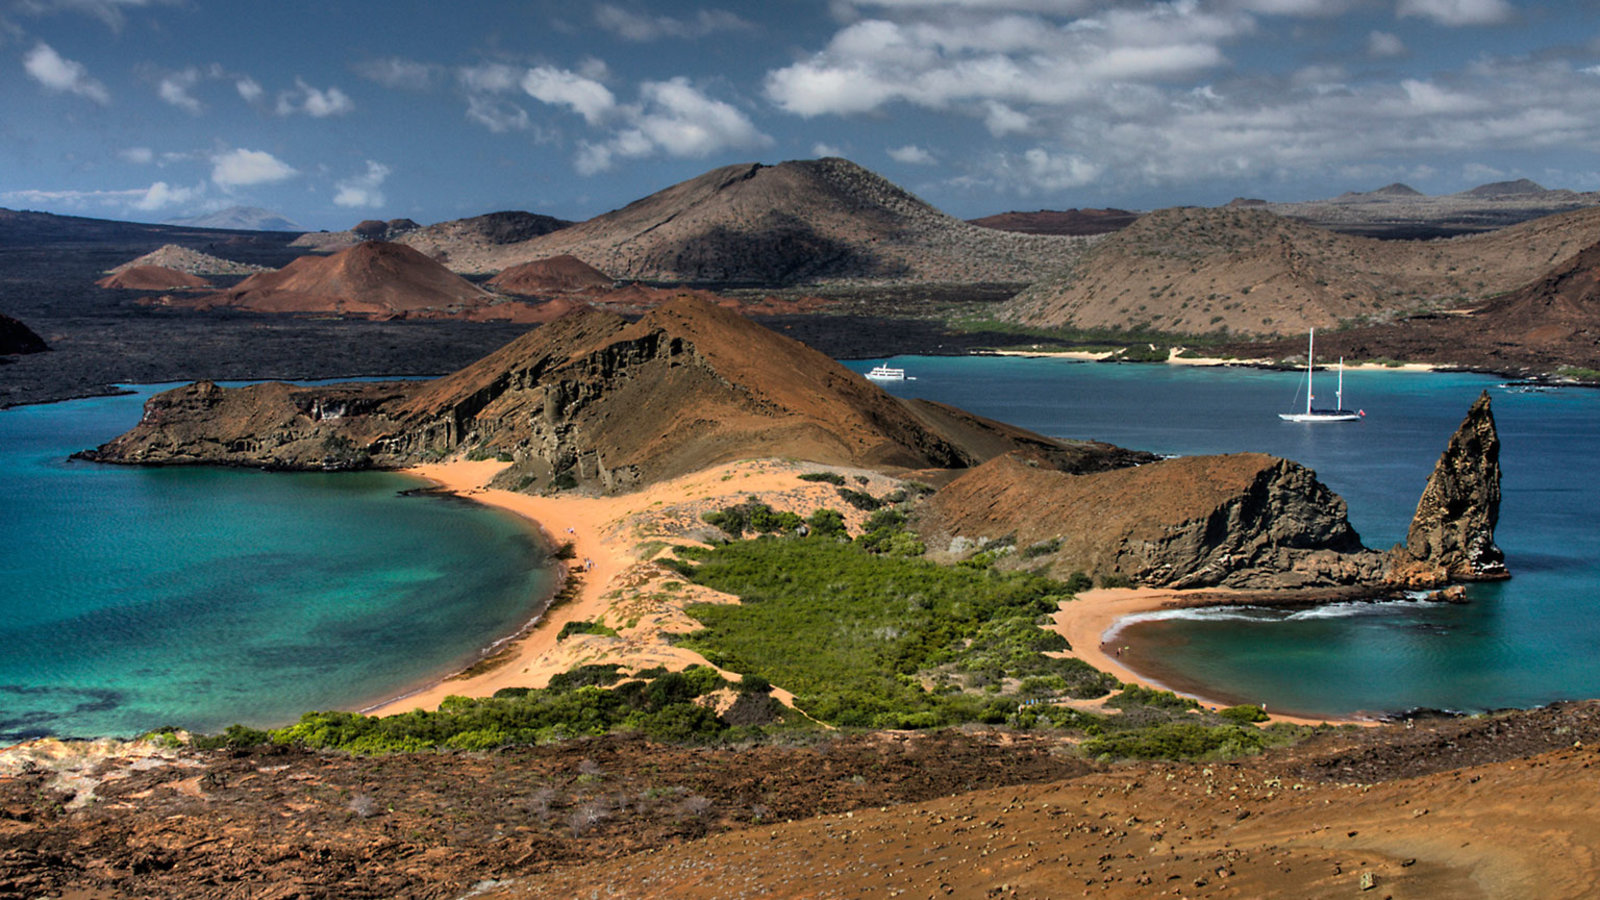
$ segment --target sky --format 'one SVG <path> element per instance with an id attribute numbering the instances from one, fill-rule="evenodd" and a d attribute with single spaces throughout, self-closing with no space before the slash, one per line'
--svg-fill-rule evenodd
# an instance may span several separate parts
<path id="1" fill-rule="evenodd" d="M 771 0 L 755 3 L 648 0 L 483 2 L 208 2 L 204 0 L 0 0 L 0 207 L 155 222 L 241 205 L 268 208 L 309 229 L 344 229 L 363 219 L 410 218 L 424 224 L 513 208 L 581 221 L 722 165 L 843 155 L 962 218 L 1016 209 L 1217 205 L 1242 196 L 1278 201 L 1316 199 L 1402 182 L 1434 195 L 1518 177 L 1576 190 L 1600 189 L 1600 0 L 1177 0 L 1163 3 L 1084 0 Z"/>

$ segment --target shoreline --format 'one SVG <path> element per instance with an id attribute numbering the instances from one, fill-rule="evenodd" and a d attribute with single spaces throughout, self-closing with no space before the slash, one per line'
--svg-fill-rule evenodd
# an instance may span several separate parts
<path id="1" fill-rule="evenodd" d="M 1219 367 L 1262 368 L 1292 372 L 1295 367 L 1284 366 L 1279 361 L 1268 358 L 1183 357 L 1178 354 L 1185 348 L 1173 347 L 1165 360 L 1115 360 L 1115 351 L 998 350 L 985 352 L 985 355 L 1025 358 L 1060 359 L 1089 362 L 1113 361 L 1118 362 L 1160 364 L 1184 367 Z M 1411 362 L 1395 364 L 1363 362 L 1344 364 L 1345 371 L 1366 371 L 1424 373 L 1454 370 L 1431 363 Z M 1332 371 L 1334 366 L 1320 365 L 1318 371 Z M 1484 374 L 1511 376 L 1506 373 L 1485 372 Z"/>
<path id="2" fill-rule="evenodd" d="M 1098 588 L 1078 593 L 1075 600 L 1064 603 L 1052 618 L 1051 628 L 1067 639 L 1073 655 L 1124 682 L 1158 690 L 1167 690 L 1196 701 L 1205 707 L 1220 709 L 1234 704 L 1206 693 L 1203 686 L 1193 691 L 1190 684 L 1169 685 L 1126 664 L 1105 639 L 1118 631 L 1123 621 L 1133 615 L 1174 609 L 1236 605 L 1255 595 L 1249 592 L 1237 592 L 1224 589 L 1176 590 L 1153 588 Z M 1381 723 L 1373 719 L 1355 716 L 1319 715 L 1290 712 L 1269 712 L 1270 721 L 1304 725 L 1326 724 L 1375 726 Z"/>

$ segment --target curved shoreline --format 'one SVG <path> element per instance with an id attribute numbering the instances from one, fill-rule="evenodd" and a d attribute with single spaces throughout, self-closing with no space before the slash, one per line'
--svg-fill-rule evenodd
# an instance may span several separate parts
<path id="1" fill-rule="evenodd" d="M 1052 628 L 1066 638 L 1075 656 L 1124 682 L 1158 690 L 1170 690 L 1210 708 L 1223 708 L 1234 704 L 1199 691 L 1175 688 L 1128 666 L 1105 639 L 1116 631 L 1124 620 L 1134 615 L 1172 609 L 1236 605 L 1257 594 L 1220 589 L 1192 590 L 1173 590 L 1154 588 L 1099 588 L 1078 593 L 1075 599 L 1062 605 L 1052 619 Z M 1352 716 L 1324 716 L 1290 713 L 1270 713 L 1271 721 L 1307 725 L 1336 724 L 1378 725 L 1374 719 Z"/>

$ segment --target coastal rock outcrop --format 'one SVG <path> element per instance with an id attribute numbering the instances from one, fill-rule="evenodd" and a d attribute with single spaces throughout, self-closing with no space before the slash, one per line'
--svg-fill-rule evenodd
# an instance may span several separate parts
<path id="1" fill-rule="evenodd" d="M 1178 588 L 1217 587 L 1272 589 L 1355 585 L 1373 582 L 1380 572 L 1381 557 L 1364 547 L 1346 517 L 1345 503 L 1300 464 L 1262 454 L 1180 457 L 1131 468 L 1072 476 L 1015 453 L 996 458 L 950 483 L 930 499 L 918 524 L 932 545 L 959 537 L 1007 541 L 1034 565 L 1043 562 L 1059 576 L 1079 571 L 1100 579 Z"/>
<path id="2" fill-rule="evenodd" d="M 1509 577 L 1503 555 L 1494 540 L 1500 496 L 1499 440 L 1488 393 L 1484 391 L 1470 409 L 1440 458 L 1423 491 L 1405 543 L 1396 545 L 1388 554 L 1389 582 L 1406 587 L 1428 588 L 1456 581 L 1498 580 Z"/>
<path id="3" fill-rule="evenodd" d="M 203 383 L 152 397 L 138 427 L 87 455 L 103 461 L 148 464 L 214 463 L 308 469 L 400 466 L 463 451 L 512 461 L 500 482 L 513 488 L 586 485 L 605 491 L 625 490 L 735 459 L 774 456 L 895 471 L 962 469 L 1009 451 L 1026 450 L 1065 470 L 1094 471 L 1151 461 L 1155 457 L 1095 442 L 1058 441 L 931 402 L 896 399 L 826 356 L 706 301 L 680 296 L 634 322 L 586 307 L 529 333 L 460 372 L 429 382 L 296 388 L 275 383 L 231 390 Z"/>

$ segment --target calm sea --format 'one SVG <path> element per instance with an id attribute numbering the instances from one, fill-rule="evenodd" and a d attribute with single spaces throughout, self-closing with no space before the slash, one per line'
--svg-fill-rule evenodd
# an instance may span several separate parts
<path id="1" fill-rule="evenodd" d="M 1122 634 L 1134 652 L 1128 661 L 1167 684 L 1234 701 L 1267 703 L 1270 710 L 1342 714 L 1426 707 L 1467 710 L 1536 705 L 1559 699 L 1600 697 L 1600 509 L 1600 391 L 1582 389 L 1518 392 L 1487 376 L 1379 371 L 1346 373 L 1345 405 L 1368 413 L 1360 423 L 1307 425 L 1282 422 L 1276 415 L 1304 403 L 1303 373 L 1084 363 L 1049 359 L 900 357 L 894 361 L 917 380 L 888 386 L 893 393 L 947 402 L 1053 436 L 1098 439 L 1170 455 L 1260 450 L 1303 462 L 1348 501 L 1351 521 L 1370 547 L 1385 548 L 1402 539 L 1431 469 L 1474 398 L 1488 388 L 1502 441 L 1503 499 L 1497 538 L 1514 578 L 1501 584 L 1472 586 L 1468 605 L 1414 603 L 1348 604 L 1295 613 L 1245 609 L 1184 611 L 1129 625 Z M 1332 402 L 1333 380 L 1318 373 L 1318 399 Z M 850 363 L 863 372 L 879 361 Z"/>
<path id="2" fill-rule="evenodd" d="M 520 629 L 552 584 L 545 551 L 520 519 L 449 497 L 403 494 L 423 483 L 393 474 L 289 474 L 206 468 L 137 469 L 68 461 L 69 453 L 98 445 L 135 424 L 151 387 L 135 395 L 0 410 L 0 737 L 0 744 L 46 733 L 67 736 L 129 735 L 167 724 L 214 732 L 235 721 L 260 726 L 290 723 L 306 710 L 360 707 L 459 668 L 497 638 Z"/>

